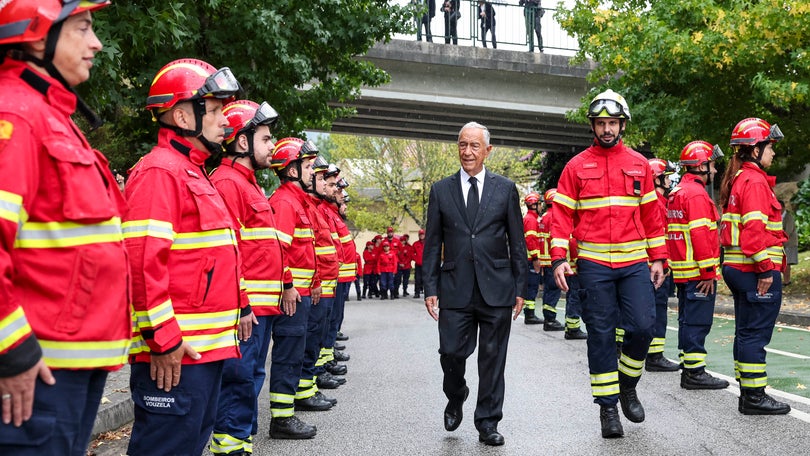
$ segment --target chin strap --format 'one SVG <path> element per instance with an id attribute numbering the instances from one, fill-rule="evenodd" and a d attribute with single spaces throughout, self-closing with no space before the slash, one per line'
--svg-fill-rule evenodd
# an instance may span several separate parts
<path id="1" fill-rule="evenodd" d="M 655 186 L 656 188 L 660 188 L 662 190 L 662 194 L 667 198 L 671 191 L 671 188 L 666 186 L 664 183 L 664 175 L 660 175 L 655 178 Z"/>
<path id="2" fill-rule="evenodd" d="M 157 121 L 160 126 L 171 130 L 180 136 L 185 137 L 192 137 L 198 139 L 209 152 L 212 156 L 216 156 L 224 152 L 223 146 L 219 143 L 208 140 L 202 133 L 202 119 L 205 114 L 205 100 L 201 98 L 188 100 L 191 103 L 194 116 L 196 129 L 194 130 L 185 129 L 174 125 L 169 124 L 161 120 L 162 115 L 157 117 Z"/>

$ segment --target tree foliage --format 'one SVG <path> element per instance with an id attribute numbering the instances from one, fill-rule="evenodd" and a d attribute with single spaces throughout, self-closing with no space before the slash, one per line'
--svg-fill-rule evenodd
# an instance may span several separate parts
<path id="1" fill-rule="evenodd" d="M 268 100 L 281 115 L 278 136 L 299 135 L 306 129 L 327 129 L 335 118 L 352 114 L 349 108 L 329 106 L 329 102 L 345 102 L 359 95 L 360 86 L 375 86 L 388 82 L 388 74 L 367 62 L 355 59 L 378 41 L 388 41 L 394 33 L 407 31 L 412 15 L 410 8 L 390 4 L 385 0 L 216 0 L 173 2 L 153 0 L 141 0 L 130 2 L 120 1 L 94 15 L 95 29 L 105 47 L 98 56 L 91 80 L 79 87 L 83 95 L 108 124 L 92 134 L 91 140 L 109 156 L 114 167 L 130 166 L 154 144 L 156 127 L 143 107 L 152 78 L 163 65 L 176 58 L 199 58 L 217 67 L 229 66 L 244 88 L 246 97 L 257 101 Z"/>
<path id="2" fill-rule="evenodd" d="M 695 138 L 727 146 L 733 125 L 745 117 L 760 117 L 779 125 L 787 139 L 777 147 L 777 162 L 771 171 L 784 176 L 797 171 L 807 163 L 810 153 L 805 120 L 810 112 L 810 19 L 810 4 L 804 0 L 682 0 L 656 1 L 634 0 L 578 0 L 571 10 L 560 9 L 556 16 L 564 28 L 578 39 L 580 47 L 577 59 L 594 58 L 600 65 L 588 78 L 597 85 L 583 101 L 583 107 L 571 117 L 584 121 L 585 106 L 597 92 L 609 86 L 628 98 L 633 118 L 628 127 L 628 143 L 637 145 L 647 141 L 669 158 L 676 158 L 683 145 Z"/>

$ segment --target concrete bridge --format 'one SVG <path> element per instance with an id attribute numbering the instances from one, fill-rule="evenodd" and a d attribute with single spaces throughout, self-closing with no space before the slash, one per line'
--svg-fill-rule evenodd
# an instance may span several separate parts
<path id="1" fill-rule="evenodd" d="M 333 125 L 332 132 L 455 142 L 461 125 L 472 119 L 490 127 L 493 145 L 556 152 L 580 151 L 590 143 L 592 138 L 589 125 L 573 123 L 565 119 L 565 113 L 578 106 L 589 87 L 585 77 L 595 64 L 572 66 L 568 56 L 401 40 L 393 40 L 389 43 L 376 45 L 362 58 L 387 71 L 392 81 L 383 87 L 363 88 L 361 98 L 347 105 L 357 108 L 357 116 L 337 120 Z"/>

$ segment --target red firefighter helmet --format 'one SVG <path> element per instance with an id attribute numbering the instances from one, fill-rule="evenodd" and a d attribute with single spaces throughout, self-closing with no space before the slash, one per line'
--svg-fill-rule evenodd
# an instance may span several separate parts
<path id="1" fill-rule="evenodd" d="M 284 169 L 291 163 L 302 158 L 301 153 L 302 147 L 305 143 L 302 139 L 291 137 L 279 139 L 275 146 L 271 158 L 270 169 Z"/>
<path id="2" fill-rule="evenodd" d="M 0 17 L 0 45 L 18 43 L 38 41 L 46 37 L 52 25 L 60 22 L 73 15 L 86 11 L 93 11 L 109 5 L 110 0 L 91 0 L 87 1 L 71 0 L 60 1 L 56 0 L 12 0 L 1 7 L 2 13 Z"/>
<path id="3" fill-rule="evenodd" d="M 425 234 L 425 230 L 424 229 L 420 229 L 419 232 L 419 234 Z"/>
<path id="4" fill-rule="evenodd" d="M 730 146 L 749 145 L 754 145 L 758 143 L 766 141 L 775 142 L 782 140 L 784 136 L 777 125 L 772 126 L 765 120 L 758 118 L 747 118 L 740 121 L 734 128 L 731 134 Z"/>
<path id="5" fill-rule="evenodd" d="M 653 158 L 648 160 L 649 165 L 654 177 L 658 177 L 664 175 L 672 175 L 675 171 L 674 167 L 667 161 L 659 158 Z"/>
<path id="6" fill-rule="evenodd" d="M 552 188 L 547 190 L 546 190 L 544 194 L 544 201 L 547 203 L 552 203 L 557 194 L 557 190 L 556 188 Z"/>
<path id="7" fill-rule="evenodd" d="M 166 111 L 182 101 L 204 98 L 215 98 L 230 101 L 241 89 L 238 82 L 227 66 L 218 70 L 208 63 L 197 59 L 178 59 L 167 64 L 159 70 L 151 84 L 145 108 Z"/>
<path id="8" fill-rule="evenodd" d="M 318 156 L 314 161 L 312 166 L 315 173 L 327 172 L 329 168 L 329 164 L 322 156 Z"/>
<path id="9" fill-rule="evenodd" d="M 265 101 L 261 105 L 249 100 L 238 100 L 227 104 L 223 109 L 223 113 L 228 121 L 229 125 L 226 129 L 224 142 L 227 144 L 231 143 L 239 134 L 262 125 L 267 125 L 272 127 L 278 119 L 278 113 Z"/>
<path id="10" fill-rule="evenodd" d="M 540 201 L 540 197 L 539 193 L 535 192 L 530 192 L 525 196 L 524 201 L 527 206 L 535 205 L 536 204 Z"/>
<path id="11" fill-rule="evenodd" d="M 679 164 L 683 166 L 692 167 L 696 167 L 711 161 L 715 161 L 724 156 L 718 144 L 713 146 L 708 142 L 700 140 L 696 140 L 689 143 L 684 147 L 681 153 Z"/>

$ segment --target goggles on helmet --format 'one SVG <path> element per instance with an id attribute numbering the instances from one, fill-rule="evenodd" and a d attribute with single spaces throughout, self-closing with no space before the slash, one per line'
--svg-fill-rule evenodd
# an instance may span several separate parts
<path id="1" fill-rule="evenodd" d="M 328 170 L 329 165 L 325 159 L 321 156 L 317 156 L 314 161 L 312 165 L 313 170 L 316 172 L 324 172 Z M 302 150 L 303 152 L 303 148 L 302 146 Z"/>
<path id="2" fill-rule="evenodd" d="M 600 99 L 593 101 L 589 107 L 588 113 L 589 117 L 599 117 L 604 110 L 610 117 L 628 117 L 624 110 L 623 106 L 615 100 L 605 99 Z"/>
<path id="3" fill-rule="evenodd" d="M 346 179 L 341 177 L 337 182 L 337 186 L 342 189 L 346 188 L 350 185 L 349 184 L 346 180 Z"/>
<path id="4" fill-rule="evenodd" d="M 774 124 L 770 129 L 769 135 L 767 139 L 773 142 L 777 142 L 785 138 L 783 134 L 778 126 L 779 125 Z"/>
<path id="5" fill-rule="evenodd" d="M 300 158 L 309 158 L 318 155 L 319 151 L 317 147 L 312 141 L 307 141 L 301 145 L 300 154 Z"/>
<path id="6" fill-rule="evenodd" d="M 202 98 L 210 97 L 217 98 L 227 98 L 232 96 L 241 90 L 241 88 L 236 78 L 228 67 L 224 67 L 207 77 L 203 85 L 198 90 L 197 97 Z"/>
<path id="7" fill-rule="evenodd" d="M 712 150 L 712 154 L 709 159 L 711 161 L 716 161 L 724 157 L 724 155 L 719 145 L 715 144 Z"/>
<path id="8" fill-rule="evenodd" d="M 345 203 L 346 203 L 350 202 L 350 197 L 347 191 L 346 190 L 342 190 L 342 196 Z"/>
<path id="9" fill-rule="evenodd" d="M 278 119 L 279 115 L 272 106 L 270 106 L 265 100 L 258 108 L 253 118 L 246 123 L 244 128 L 246 129 L 255 128 L 262 125 L 273 126 Z"/>

